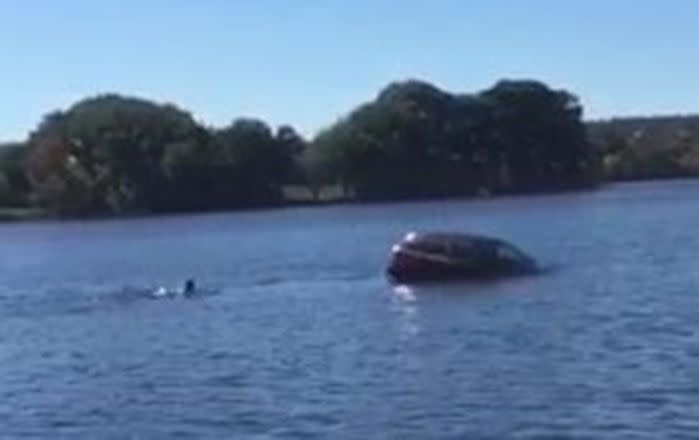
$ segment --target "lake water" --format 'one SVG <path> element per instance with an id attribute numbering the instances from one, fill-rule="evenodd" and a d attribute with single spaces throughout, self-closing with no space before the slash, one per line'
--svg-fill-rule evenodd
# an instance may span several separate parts
<path id="1" fill-rule="evenodd" d="M 255 439 L 600 438 L 697 438 L 699 434 L 699 180 L 614 186 L 589 193 L 486 200 L 333 207 L 113 221 L 0 225 L 0 438 L 188 439 L 251 438 Z M 409 230 L 444 230 L 483 232 L 513 241 L 551 269 L 546 275 L 495 283 L 434 285 L 420 288 L 393 288 L 382 275 L 391 244 Z M 144 293 L 158 286 L 174 287 L 193 276 L 209 293 L 198 298 L 153 300 Z"/>

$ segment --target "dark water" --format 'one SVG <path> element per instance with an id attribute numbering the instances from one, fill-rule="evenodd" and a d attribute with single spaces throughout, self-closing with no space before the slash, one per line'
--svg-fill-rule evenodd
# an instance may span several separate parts
<path id="1" fill-rule="evenodd" d="M 7 225 L 0 227 L 0 438 L 191 439 L 256 438 L 410 439 L 443 438 L 698 438 L 699 425 L 699 181 L 626 185 L 592 193 L 497 200 L 338 207 L 110 222 Z M 389 247 L 404 232 L 414 229 L 450 229 L 494 234 L 514 241 L 553 269 L 544 276 L 480 285 L 457 284 L 393 290 L 381 275 Z M 143 293 L 156 285 L 175 286 L 192 275 L 212 293 L 196 299 L 152 300 Z"/>

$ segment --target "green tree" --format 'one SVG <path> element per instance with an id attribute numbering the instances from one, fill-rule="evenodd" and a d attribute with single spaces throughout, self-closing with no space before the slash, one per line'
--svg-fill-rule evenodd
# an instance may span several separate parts
<path id="1" fill-rule="evenodd" d="M 295 142 L 286 137 L 279 138 L 274 136 L 273 132 L 267 124 L 260 120 L 240 118 L 236 120 L 227 127 L 217 131 L 214 135 L 214 141 L 220 149 L 225 161 L 229 166 L 233 183 L 238 190 L 236 198 L 241 206 L 261 206 L 278 204 L 282 202 L 282 185 L 289 180 L 293 172 Z"/>
<path id="2" fill-rule="evenodd" d="M 20 207 L 29 205 L 31 187 L 24 170 L 25 158 L 27 149 L 25 144 L 21 143 L 9 143 L 5 144 L 0 144 L 0 206 L 5 206 Z"/>
<path id="3" fill-rule="evenodd" d="M 167 187 L 161 164 L 162 157 L 170 145 L 186 141 L 193 142 L 199 141 L 201 130 L 190 115 L 170 105 L 158 105 L 144 100 L 113 95 L 107 95 L 81 101 L 64 113 L 55 113 L 48 116 L 30 138 L 31 156 L 29 169 L 31 178 L 45 203 L 59 212 L 68 215 L 81 215 L 99 213 L 125 213 L 157 211 L 162 208 L 163 194 Z"/>
<path id="4" fill-rule="evenodd" d="M 359 199 L 392 199 L 472 194 L 483 188 L 493 191 L 518 191 L 551 190 L 584 186 L 590 183 L 592 170 L 595 166 L 595 155 L 587 141 L 585 127 L 581 121 L 582 109 L 576 97 L 564 91 L 555 91 L 540 83 L 531 81 L 504 81 L 477 95 L 452 95 L 420 80 L 389 84 L 373 101 L 361 106 L 329 128 L 319 133 L 311 147 L 336 179 L 351 187 Z"/>
<path id="5" fill-rule="evenodd" d="M 481 93 L 481 98 L 490 102 L 494 110 L 493 131 L 493 142 L 491 146 L 501 154 L 511 179 L 508 190 L 517 191 L 546 190 L 584 186 L 593 160 L 582 119 L 582 108 L 577 98 L 568 92 L 552 90 L 545 85 L 535 81 L 501 81 L 492 88 Z"/>

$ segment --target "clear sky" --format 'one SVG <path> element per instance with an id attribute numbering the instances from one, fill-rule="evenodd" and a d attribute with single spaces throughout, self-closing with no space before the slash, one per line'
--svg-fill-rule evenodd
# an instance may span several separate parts
<path id="1" fill-rule="evenodd" d="M 453 91 L 474 91 L 488 87 L 501 78 L 535 78 L 572 91 L 581 97 L 588 117 L 699 112 L 699 1 L 687 0 L 510 0 L 8 0 L 0 0 L 0 140 L 23 138 L 48 111 L 66 107 L 82 97 L 105 92 L 116 92 L 177 103 L 209 125 L 223 125 L 237 116 L 260 116 L 272 124 L 291 123 L 308 136 L 372 96 L 392 79 L 421 78 Z"/>

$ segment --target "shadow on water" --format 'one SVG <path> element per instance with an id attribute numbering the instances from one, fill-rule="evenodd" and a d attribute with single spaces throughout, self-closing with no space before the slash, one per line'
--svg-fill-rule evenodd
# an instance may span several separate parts
<path id="1" fill-rule="evenodd" d="M 549 265 L 541 266 L 534 272 L 507 277 L 478 279 L 474 280 L 452 279 L 437 281 L 427 281 L 416 283 L 393 283 L 389 277 L 392 286 L 393 292 L 400 296 L 409 291 L 411 295 L 472 295 L 491 294 L 517 283 L 525 283 L 539 278 L 553 275 L 561 270 L 561 265 Z"/>

